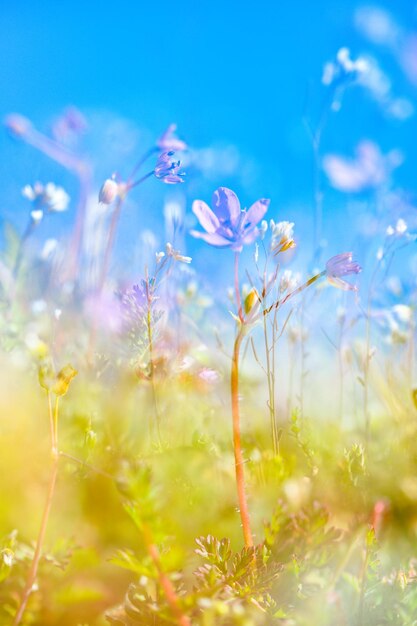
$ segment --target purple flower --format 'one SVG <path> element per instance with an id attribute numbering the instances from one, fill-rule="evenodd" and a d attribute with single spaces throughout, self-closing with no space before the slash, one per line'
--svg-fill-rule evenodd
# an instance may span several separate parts
<path id="1" fill-rule="evenodd" d="M 179 139 L 175 136 L 175 132 L 177 128 L 177 124 L 170 124 L 164 132 L 159 138 L 156 143 L 157 148 L 158 148 L 162 151 L 182 151 L 187 149 L 187 144 L 183 141 Z"/>
<path id="2" fill-rule="evenodd" d="M 174 154 L 173 150 L 160 155 L 155 166 L 154 171 L 154 176 L 167 184 L 175 184 L 184 182 L 185 173 L 180 171 L 180 161 L 175 161 L 171 158 Z"/>
<path id="3" fill-rule="evenodd" d="M 214 192 L 212 202 L 213 211 L 205 202 L 198 200 L 194 201 L 192 209 L 198 220 L 206 232 L 192 230 L 191 233 L 194 237 L 202 239 L 211 245 L 218 247 L 229 247 L 235 251 L 240 252 L 245 244 L 250 244 L 255 240 L 259 233 L 257 225 L 262 219 L 266 212 L 270 201 L 266 199 L 261 199 L 256 202 L 247 210 L 242 210 L 236 194 L 228 188 L 220 187 Z"/>
<path id="4" fill-rule="evenodd" d="M 347 252 L 336 255 L 327 261 L 325 273 L 328 280 L 333 286 L 340 288 L 346 291 L 348 290 L 357 291 L 357 287 L 343 280 L 342 277 L 352 274 L 358 274 L 362 269 L 360 265 L 352 260 L 352 252 Z"/>

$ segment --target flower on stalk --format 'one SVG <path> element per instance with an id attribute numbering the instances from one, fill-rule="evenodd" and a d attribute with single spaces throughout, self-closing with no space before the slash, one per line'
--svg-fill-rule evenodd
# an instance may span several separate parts
<path id="1" fill-rule="evenodd" d="M 345 47 L 341 47 L 337 53 L 335 61 L 327 63 L 324 68 L 322 79 L 322 83 L 327 86 L 339 86 L 357 80 L 359 76 L 368 70 L 368 63 L 365 58 L 359 57 L 354 61 L 350 56 L 350 50 Z"/>
<path id="2" fill-rule="evenodd" d="M 160 155 L 155 166 L 154 171 L 154 176 L 167 184 L 175 184 L 184 182 L 185 173 L 180 171 L 180 161 L 175 161 L 171 158 L 174 154 L 173 150 Z"/>
<path id="3" fill-rule="evenodd" d="M 103 204 L 108 205 L 112 204 L 118 194 L 119 190 L 119 186 L 117 182 L 112 178 L 110 179 L 106 179 L 101 187 L 99 194 L 99 203 Z"/>
<path id="4" fill-rule="evenodd" d="M 192 230 L 190 235 L 204 240 L 211 245 L 218 247 L 229 247 L 236 252 L 240 252 L 245 244 L 251 244 L 259 234 L 258 224 L 266 213 L 270 201 L 266 199 L 261 199 L 256 202 L 247 210 L 242 210 L 236 194 L 228 188 L 220 187 L 214 192 L 212 202 L 212 209 L 204 202 L 200 200 L 195 200 L 192 207 L 193 212 L 206 232 Z"/>
<path id="5" fill-rule="evenodd" d="M 157 148 L 164 152 L 169 151 L 183 151 L 187 149 L 187 144 L 183 141 L 179 139 L 175 136 L 175 132 L 177 128 L 177 124 L 170 124 L 164 132 L 158 139 L 156 143 Z"/>
<path id="6" fill-rule="evenodd" d="M 168 257 L 170 257 L 176 261 L 182 262 L 187 264 L 191 264 L 192 258 L 181 254 L 180 251 L 174 249 L 172 245 L 168 242 L 166 245 L 166 253 Z"/>
<path id="7" fill-rule="evenodd" d="M 45 186 L 37 181 L 33 186 L 27 185 L 22 189 L 22 195 L 34 203 L 34 209 L 44 209 L 50 212 L 61 212 L 66 210 L 70 199 L 68 195 L 62 187 L 57 186 L 53 183 L 47 183 Z"/>
<path id="8" fill-rule="evenodd" d="M 282 252 L 284 252 L 296 246 L 293 236 L 294 223 L 287 221 L 282 221 L 276 224 L 272 219 L 270 225 L 272 232 L 271 249 L 275 256 Z"/>
<path id="9" fill-rule="evenodd" d="M 392 235 L 400 236 L 404 235 L 407 231 L 407 223 L 401 218 L 396 221 L 397 222 L 395 226 L 389 225 L 386 230 L 386 235 L 389 236 L 394 236 Z"/>
<path id="10" fill-rule="evenodd" d="M 351 284 L 342 279 L 342 277 L 353 274 L 358 274 L 362 269 L 360 265 L 352 260 L 352 252 L 347 252 L 336 255 L 327 261 L 326 266 L 325 274 L 329 282 L 334 286 L 346 291 L 350 290 L 353 291 L 357 291 L 357 286 Z"/>
<path id="11" fill-rule="evenodd" d="M 7 116 L 4 122 L 5 125 L 10 134 L 15 138 L 19 139 L 24 137 L 28 135 L 32 130 L 32 124 L 29 119 L 19 114 L 14 113 Z"/>

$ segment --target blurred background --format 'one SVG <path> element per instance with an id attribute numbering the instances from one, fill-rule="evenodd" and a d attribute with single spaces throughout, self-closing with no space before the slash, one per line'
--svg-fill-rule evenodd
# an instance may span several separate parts
<path id="1" fill-rule="evenodd" d="M 352 246 L 365 262 L 358 234 L 375 235 L 376 192 L 388 191 L 395 215 L 411 211 L 414 219 L 417 121 L 415 111 L 417 83 L 417 4 L 411 0 L 370 4 L 349 0 L 283 3 L 260 0 L 255 7 L 250 3 L 213 1 L 209 3 L 181 2 L 99 2 L 22 0 L 1 3 L 0 78 L 2 89 L 0 117 L 15 111 L 29 117 L 38 128 L 47 133 L 66 106 L 73 105 L 84 114 L 89 128 L 81 147 L 94 161 L 97 188 L 115 170 L 125 176 L 134 161 L 172 121 L 178 124 L 178 133 L 193 150 L 186 185 L 170 189 L 153 180 L 136 193 L 137 206 L 130 206 L 123 217 L 119 240 L 120 252 L 126 249 L 143 227 L 157 229 L 167 194 L 180 199 L 189 213 L 192 199 L 199 196 L 209 201 L 213 190 L 221 184 L 235 189 L 245 206 L 262 196 L 271 198 L 270 218 L 296 221 L 296 232 L 308 257 L 311 253 L 314 209 L 313 154 L 308 125 L 314 132 L 326 110 L 320 146 L 320 164 L 327 154 L 354 159 L 361 141 L 372 142 L 378 175 L 356 186 L 333 181 L 320 169 L 324 216 L 323 239 L 328 242 L 328 256 Z M 55 164 L 2 133 L 0 137 L 1 216 L 23 229 L 27 215 L 27 200 L 21 197 L 20 188 L 37 180 L 63 185 L 75 200 L 77 189 L 73 177 Z M 365 59 L 370 71 L 365 79 L 345 90 L 334 109 L 329 110 L 329 86 L 323 83 L 326 64 L 334 62 L 339 48 L 348 47 L 352 60 Z M 219 258 L 216 251 L 202 247 L 201 266 L 215 268 Z M 74 213 L 70 211 L 52 228 L 65 230 Z M 188 238 L 187 246 L 192 253 L 196 244 Z M 48 232 L 48 224 L 42 226 L 44 237 Z"/>

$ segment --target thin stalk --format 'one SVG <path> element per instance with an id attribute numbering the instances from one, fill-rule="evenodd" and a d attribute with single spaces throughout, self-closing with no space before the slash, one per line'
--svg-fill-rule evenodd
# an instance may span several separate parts
<path id="1" fill-rule="evenodd" d="M 89 193 L 91 185 L 91 174 L 90 167 L 86 166 L 78 172 L 78 176 L 80 188 L 79 198 L 76 212 L 75 223 L 70 246 L 69 254 L 68 277 L 71 281 L 77 277 L 79 268 L 82 246 L 87 203 Z"/>
<path id="2" fill-rule="evenodd" d="M 240 319 L 242 323 L 244 319 L 239 286 L 239 252 L 235 252 L 234 263 L 234 283 L 235 293 L 239 319 Z"/>
<path id="3" fill-rule="evenodd" d="M 366 588 L 366 577 L 369 559 L 369 549 L 367 546 L 364 559 L 361 570 L 360 577 L 360 593 L 358 611 L 358 626 L 363 626 L 363 622 L 364 604 Z"/>
<path id="4" fill-rule="evenodd" d="M 344 373 L 343 352 L 342 350 L 343 346 L 344 322 L 342 321 L 340 322 L 339 343 L 338 355 L 339 377 L 339 422 L 341 425 L 343 420 L 344 400 Z"/>
<path id="5" fill-rule="evenodd" d="M 29 221 L 23 234 L 20 241 L 17 253 L 13 270 L 13 278 L 16 283 L 16 279 L 17 280 L 23 258 L 23 254 L 26 243 L 28 239 L 37 226 L 36 222 L 30 217 Z"/>
<path id="6" fill-rule="evenodd" d="M 13 626 L 17 626 L 20 624 L 25 611 L 36 580 L 43 545 L 54 495 L 58 471 L 58 466 L 59 456 L 57 452 L 57 444 L 58 440 L 57 431 L 58 409 L 58 398 L 56 398 L 54 411 L 52 411 L 52 405 L 50 393 L 48 391 L 48 400 L 49 420 L 51 432 L 51 442 L 52 464 L 46 500 L 36 544 L 34 555 L 18 610 L 13 621 Z"/>
<path id="7" fill-rule="evenodd" d="M 191 626 L 191 622 L 183 611 L 178 597 L 171 581 L 164 571 L 162 565 L 159 550 L 154 541 L 150 527 L 145 524 L 142 524 L 142 533 L 146 549 L 153 562 L 158 574 L 158 579 L 165 596 L 178 625 L 181 626 Z"/>
<path id="8" fill-rule="evenodd" d="M 158 408 L 157 396 L 155 382 L 155 368 L 154 357 L 153 340 L 152 317 L 152 294 L 150 290 L 149 279 L 147 269 L 145 280 L 146 286 L 147 308 L 146 323 L 148 339 L 149 367 L 149 377 L 151 385 L 155 416 L 157 433 L 159 441 L 161 441 L 160 424 L 160 416 Z M 150 436 L 152 436 L 152 430 L 150 426 Z"/>
<path id="9" fill-rule="evenodd" d="M 263 321 L 264 339 L 266 359 L 266 370 L 268 386 L 268 405 L 270 416 L 270 423 L 273 445 L 274 455 L 278 455 L 278 442 L 275 411 L 275 396 L 274 373 L 271 367 L 271 360 L 268 334 L 267 321 L 266 316 L 264 316 Z M 275 350 L 275 346 L 273 344 L 272 349 Z"/>
<path id="10" fill-rule="evenodd" d="M 235 465 L 235 470 L 239 509 L 244 537 L 245 547 L 253 547 L 253 541 L 245 485 L 244 466 L 244 462 L 241 443 L 240 420 L 239 395 L 239 359 L 240 349 L 243 337 L 243 326 L 241 326 L 237 333 L 234 345 L 231 372 L 231 395 L 232 409 L 233 431 L 233 438 Z"/>
<path id="11" fill-rule="evenodd" d="M 241 443 L 240 420 L 239 395 L 239 363 L 240 349 L 244 334 L 244 321 L 239 285 L 239 253 L 236 251 L 234 262 L 234 281 L 236 300 L 240 322 L 236 335 L 233 351 L 231 370 L 231 399 L 232 409 L 233 439 L 235 466 L 235 471 L 239 510 L 241 518 L 245 547 L 253 547 L 253 539 L 250 524 L 250 519 L 246 494 L 244 470 L 244 463 Z"/>
<path id="12" fill-rule="evenodd" d="M 262 312 L 264 316 L 268 315 L 271 311 L 278 308 L 284 304 L 290 299 L 301 292 L 326 274 L 325 270 L 315 275 L 309 279 L 299 287 L 285 296 L 282 300 L 278 300 Z"/>

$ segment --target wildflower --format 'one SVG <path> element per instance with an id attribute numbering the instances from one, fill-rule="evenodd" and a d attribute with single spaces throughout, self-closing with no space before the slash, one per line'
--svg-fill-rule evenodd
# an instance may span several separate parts
<path id="1" fill-rule="evenodd" d="M 11 114 L 6 117 L 4 124 L 13 137 L 18 138 L 24 137 L 26 135 L 32 130 L 32 125 L 29 119 L 19 114 Z"/>
<path id="2" fill-rule="evenodd" d="M 57 119 L 53 126 L 52 131 L 54 136 L 58 141 L 65 142 L 78 135 L 85 133 L 87 129 L 87 123 L 85 118 L 81 112 L 76 107 L 70 106 L 64 110 L 63 114 Z"/>
<path id="3" fill-rule="evenodd" d="M 272 219 L 270 224 L 272 232 L 271 249 L 275 255 L 288 250 L 296 246 L 293 236 L 294 223 L 286 221 L 282 221 L 276 224 Z"/>
<path id="4" fill-rule="evenodd" d="M 343 280 L 342 277 L 352 274 L 358 274 L 362 269 L 360 265 L 352 260 L 352 252 L 345 252 L 347 253 L 338 254 L 327 261 L 326 266 L 325 274 L 329 282 L 334 286 L 342 289 L 346 291 L 348 290 L 357 291 L 357 287 Z"/>
<path id="5" fill-rule="evenodd" d="M 260 233 L 257 225 L 262 219 L 266 212 L 270 201 L 262 198 L 256 202 L 247 210 L 241 210 L 240 203 L 234 192 L 224 187 L 220 187 L 214 192 L 212 202 L 213 210 L 204 202 L 200 200 L 194 201 L 192 208 L 193 212 L 206 232 L 192 230 L 191 233 L 194 237 L 202 239 L 211 245 L 218 247 L 229 247 L 235 251 L 240 252 L 245 244 L 252 243 Z"/>
<path id="6" fill-rule="evenodd" d="M 177 128 L 177 124 L 170 124 L 164 132 L 158 139 L 156 143 L 157 148 L 163 151 L 183 151 L 187 149 L 187 144 L 183 141 L 179 139 L 175 136 L 175 132 Z"/>
<path id="7" fill-rule="evenodd" d="M 392 307 L 392 310 L 394 313 L 398 318 L 400 322 L 406 323 L 406 324 L 411 322 L 413 317 L 413 311 L 411 307 L 407 305 L 401 304 L 397 304 Z"/>
<path id="8" fill-rule="evenodd" d="M 166 250 L 167 256 L 172 257 L 175 261 L 179 261 L 187 264 L 191 263 L 192 259 L 191 257 L 182 255 L 179 251 L 175 250 L 170 243 L 166 243 Z"/>
<path id="9" fill-rule="evenodd" d="M 398 235 L 396 236 L 401 236 L 406 233 L 408 227 L 406 223 L 401 217 L 397 222 L 395 226 L 389 225 L 386 230 L 386 235 L 389 236 Z"/>
<path id="10" fill-rule="evenodd" d="M 173 150 L 168 152 L 165 152 L 159 156 L 154 171 L 154 176 L 167 184 L 175 184 L 184 182 L 184 172 L 180 172 L 180 161 L 175 161 L 171 158 L 174 154 Z"/>
<path id="11" fill-rule="evenodd" d="M 279 290 L 281 294 L 287 291 L 292 291 L 297 288 L 297 286 L 301 284 L 301 276 L 299 273 L 295 273 L 291 270 L 287 269 L 282 272 L 279 284 Z"/>
<path id="12" fill-rule="evenodd" d="M 368 66 L 367 61 L 363 58 L 359 57 L 355 62 L 350 56 L 350 50 L 345 47 L 341 47 L 337 53 L 335 62 L 326 63 L 323 70 L 322 83 L 328 86 L 339 86 L 356 80 L 361 74 L 367 70 Z"/>
<path id="13" fill-rule="evenodd" d="M 38 225 L 42 220 L 44 214 L 42 209 L 35 209 L 30 212 L 30 216 L 33 223 L 33 225 Z"/>
<path id="14" fill-rule="evenodd" d="M 118 194 L 119 187 L 116 181 L 112 178 L 110 179 L 106 179 L 100 189 L 99 194 L 99 203 L 109 205 L 113 202 Z"/>
<path id="15" fill-rule="evenodd" d="M 33 186 L 27 185 L 22 189 L 22 195 L 31 201 L 32 201 L 36 209 L 45 209 L 51 212 L 60 212 L 66 210 L 70 199 L 68 195 L 62 187 L 57 186 L 53 183 L 47 183 L 45 186 L 37 181 Z"/>
<path id="16" fill-rule="evenodd" d="M 399 151 L 393 150 L 384 156 L 378 146 L 372 141 L 364 140 L 359 143 L 356 149 L 356 157 L 351 159 L 335 154 L 329 154 L 324 157 L 323 162 L 323 167 L 329 179 L 331 185 L 335 188 L 343 192 L 349 192 L 358 193 L 362 191 L 379 187 L 387 181 L 392 171 L 402 163 L 402 156 Z"/>

